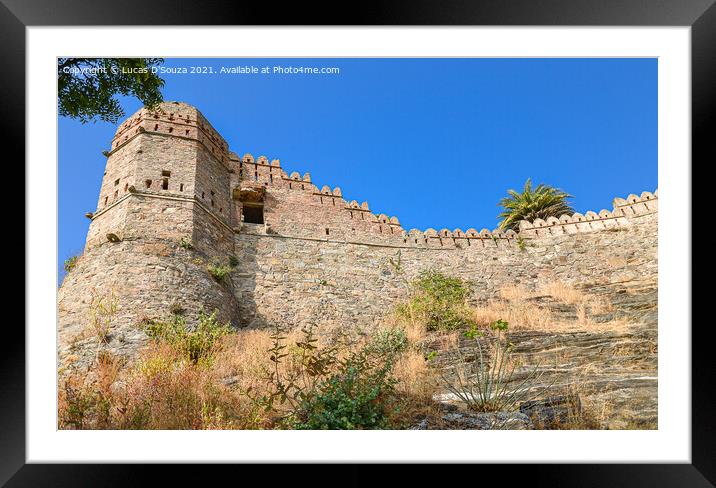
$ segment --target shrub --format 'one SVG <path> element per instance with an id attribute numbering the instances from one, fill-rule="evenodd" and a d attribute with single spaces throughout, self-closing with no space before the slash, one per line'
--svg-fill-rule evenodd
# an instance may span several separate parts
<path id="1" fill-rule="evenodd" d="M 295 418 L 295 412 L 299 404 L 305 400 L 317 383 L 330 374 L 331 367 L 337 362 L 338 346 L 322 348 L 318 346 L 318 339 L 314 336 L 313 325 L 301 329 L 302 338 L 294 343 L 290 349 L 285 342 L 286 336 L 280 325 L 276 325 L 269 338 L 272 345 L 266 350 L 270 367 L 264 369 L 263 393 L 254 393 L 251 386 L 242 393 L 251 401 L 255 410 L 274 417 L 274 422 L 278 425 L 284 424 L 290 427 Z"/>
<path id="2" fill-rule="evenodd" d="M 93 290 L 90 306 L 90 323 L 93 330 L 98 339 L 102 343 L 106 343 L 109 338 L 109 334 L 112 321 L 118 310 L 118 301 L 113 290 L 107 295 L 100 295 Z"/>
<path id="3" fill-rule="evenodd" d="M 416 315 L 422 317 L 428 330 L 454 330 L 470 325 L 471 321 L 465 305 L 465 301 L 471 292 L 470 284 L 458 278 L 450 277 L 435 271 L 425 271 L 412 283 L 413 295 L 409 302 L 398 307 L 398 314 L 409 319 Z"/>
<path id="4" fill-rule="evenodd" d="M 229 266 L 223 265 L 215 261 L 211 261 L 207 266 L 207 270 L 212 277 L 218 282 L 222 282 L 224 279 L 233 269 Z"/>
<path id="5" fill-rule="evenodd" d="M 285 343 L 286 337 L 280 327 L 276 327 L 271 337 L 272 345 L 267 351 L 272 367 L 266 371 L 264 394 L 254 394 L 250 387 L 245 393 L 256 408 L 273 417 L 271 423 L 275 426 L 296 429 L 376 429 L 387 427 L 397 409 L 397 396 L 394 388 L 396 381 L 392 372 L 400 353 L 407 345 L 407 339 L 398 330 L 386 330 L 360 347 L 353 348 L 341 342 L 328 346 L 319 346 L 312 327 L 302 328 L 302 337 L 290 345 Z"/>
<path id="6" fill-rule="evenodd" d="M 238 258 L 234 255 L 230 255 L 229 258 L 229 263 L 230 267 L 234 268 L 238 266 L 239 262 Z"/>
<path id="7" fill-rule="evenodd" d="M 406 350 L 408 346 L 408 341 L 405 330 L 398 328 L 389 328 L 377 331 L 367 346 L 370 351 L 379 354 L 390 355 L 400 353 Z"/>
<path id="8" fill-rule="evenodd" d="M 209 315 L 201 311 L 196 327 L 191 328 L 187 327 L 185 318 L 179 315 L 174 315 L 169 321 L 150 321 L 144 326 L 148 336 L 156 340 L 164 341 L 185 355 L 188 360 L 195 364 L 201 361 L 210 362 L 218 340 L 232 331 L 230 324 L 219 324 L 216 319 L 216 312 Z"/>
<path id="9" fill-rule="evenodd" d="M 96 395 L 92 391 L 88 389 L 75 377 L 70 377 L 64 379 L 59 390 L 58 409 L 60 428 L 67 428 L 82 429 L 86 428 L 88 420 L 92 413 L 96 405 Z"/>
<path id="10" fill-rule="evenodd" d="M 372 355 L 373 351 L 368 348 L 351 355 L 347 360 L 341 361 L 337 371 L 324 381 L 318 384 L 316 389 L 308 394 L 297 410 L 294 428 L 316 430 L 379 429 L 387 427 L 390 415 L 396 402 L 394 388 L 396 381 L 391 374 L 396 358 L 391 354 L 382 361 L 377 361 Z"/>
<path id="11" fill-rule="evenodd" d="M 72 256 L 70 257 L 64 261 L 64 266 L 63 264 L 64 269 L 67 273 L 71 272 L 75 267 L 79 258 L 79 256 Z"/>
<path id="12" fill-rule="evenodd" d="M 190 238 L 186 237 L 182 237 L 179 242 L 179 246 L 185 249 L 189 250 L 193 249 L 193 245 Z"/>
<path id="13" fill-rule="evenodd" d="M 178 302 L 174 302 L 170 305 L 169 309 L 172 315 L 183 315 L 186 311 L 186 310 L 182 305 L 182 304 Z M 143 320 L 144 323 L 147 320 Z"/>
<path id="14" fill-rule="evenodd" d="M 433 409 L 434 379 L 421 351 L 408 347 L 405 332 L 398 328 L 380 330 L 366 339 L 329 334 L 318 336 L 313 327 L 282 332 L 278 326 L 275 331 L 253 330 L 228 335 L 229 327 L 217 323 L 214 315 L 202 314 L 195 327 L 188 327 L 183 317 L 176 316 L 164 321 L 148 320 L 142 325 L 152 339 L 140 350 L 137 360 L 121 361 L 101 350 L 88 370 L 67 370 L 60 378 L 58 405 L 59 429 L 245 429 L 268 428 L 319 429 L 373 429 L 410 427 L 415 418 Z"/>
<path id="15" fill-rule="evenodd" d="M 516 242 L 517 240 L 517 244 L 520 251 L 525 251 L 526 249 L 527 244 L 525 239 L 521 236 L 518 236 Z"/>
<path id="16" fill-rule="evenodd" d="M 466 355 L 458 346 L 457 352 L 458 362 L 453 378 L 443 375 L 443 380 L 448 390 L 464 403 L 468 409 L 480 412 L 512 411 L 517 409 L 519 403 L 530 399 L 530 393 L 534 384 L 541 376 L 537 371 L 538 365 L 524 375 L 521 380 L 514 381 L 516 364 L 511 357 L 512 344 L 503 337 L 503 333 L 508 329 L 508 323 L 500 319 L 491 324 L 494 336 L 488 349 L 481 344 L 486 336 L 472 329 L 464 334 L 468 338 L 474 340 L 473 344 Z"/>

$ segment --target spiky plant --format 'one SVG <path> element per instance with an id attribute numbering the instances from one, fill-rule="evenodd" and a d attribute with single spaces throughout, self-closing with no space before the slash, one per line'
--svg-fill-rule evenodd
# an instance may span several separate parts
<path id="1" fill-rule="evenodd" d="M 467 352 L 463 351 L 461 347 L 456 348 L 457 361 L 452 376 L 447 372 L 442 372 L 442 378 L 447 389 L 469 409 L 478 412 L 505 412 L 517 410 L 520 403 L 534 398 L 534 388 L 545 373 L 539 370 L 539 364 L 517 376 L 516 371 L 518 364 L 512 358 L 512 345 L 503 335 L 508 328 L 508 323 L 501 319 L 494 322 L 490 326 L 494 333 L 492 338 L 487 337 L 483 332 L 473 329 L 462 335 L 473 340 L 472 345 L 465 348 Z"/>
<path id="2" fill-rule="evenodd" d="M 519 230 L 519 224 L 521 220 L 533 221 L 537 219 L 546 219 L 550 217 L 558 217 L 564 214 L 574 213 L 574 209 L 567 203 L 567 199 L 572 198 L 572 196 L 559 189 L 541 183 L 533 190 L 531 179 L 528 178 L 521 193 L 512 189 L 508 190 L 509 196 L 500 200 L 499 205 L 505 209 L 497 216 L 502 219 L 499 225 L 500 230 Z"/>

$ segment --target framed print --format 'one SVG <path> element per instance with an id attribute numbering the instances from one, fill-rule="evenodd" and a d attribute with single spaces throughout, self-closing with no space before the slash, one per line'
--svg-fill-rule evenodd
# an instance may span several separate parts
<path id="1" fill-rule="evenodd" d="M 704 328 L 691 327 L 691 160 L 712 156 L 705 126 L 714 110 L 713 88 L 716 10 L 708 1 L 651 5 L 626 2 L 594 8 L 583 2 L 473 4 L 386 6 L 352 20 L 307 16 L 285 10 L 272 16 L 241 6 L 143 5 L 141 20 L 131 5 L 53 5 L 2 2 L 6 141 L 27 161 L 26 335 L 9 340 L 3 363 L 3 481 L 9 485 L 68 484 L 85 475 L 105 484 L 124 484 L 133 468 L 96 463 L 451 463 L 514 464 L 515 477 L 546 485 L 568 478 L 581 487 L 625 484 L 712 486 L 715 475 L 708 340 Z"/>

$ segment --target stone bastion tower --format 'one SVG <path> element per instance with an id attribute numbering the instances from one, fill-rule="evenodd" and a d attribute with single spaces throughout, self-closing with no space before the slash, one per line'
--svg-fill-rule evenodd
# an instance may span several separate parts
<path id="1" fill-rule="evenodd" d="M 91 220 L 84 251 L 72 273 L 68 274 L 59 291 L 59 333 L 61 346 L 80 340 L 90 318 L 93 300 L 117 301 L 116 329 L 109 340 L 118 342 L 117 347 L 139 340 L 142 334 L 129 327 L 145 318 L 166 316 L 171 308 L 185 310 L 188 316 L 198 314 L 200 309 L 217 310 L 220 320 L 234 322 L 236 306 L 230 280 L 219 282 L 206 273 L 206 267 L 213 259 L 224 264 L 233 251 L 233 239 L 228 145 L 197 109 L 180 102 L 167 102 L 151 111 L 143 107 L 119 126 L 107 152 L 106 167 L 95 212 L 87 215 Z"/>
<path id="2" fill-rule="evenodd" d="M 227 143 L 213 128 L 198 110 L 185 104 L 171 102 L 162 104 L 153 112 L 142 109 L 120 125 L 114 136 L 108 156 L 96 211 L 93 215 L 87 239 L 88 248 L 113 240 L 148 239 L 176 240 L 182 238 L 191 238 L 196 248 L 210 254 L 216 252 L 226 253 L 232 251 L 232 235 L 230 209 L 229 157 Z"/>

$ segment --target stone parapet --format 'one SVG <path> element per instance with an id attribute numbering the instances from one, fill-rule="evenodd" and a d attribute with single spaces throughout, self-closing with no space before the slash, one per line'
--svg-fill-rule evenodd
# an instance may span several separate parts
<path id="1" fill-rule="evenodd" d="M 634 218 L 658 212 L 658 190 L 653 193 L 645 191 L 638 197 L 632 193 L 626 199 L 614 198 L 612 211 L 604 209 L 598 212 L 589 211 L 584 214 L 576 213 L 569 215 L 565 214 L 559 217 L 550 217 L 545 220 L 537 219 L 531 222 L 527 221 L 520 221 L 519 234 L 526 237 L 541 237 L 553 235 L 573 234 L 621 228 L 630 226 L 635 222 Z"/>

